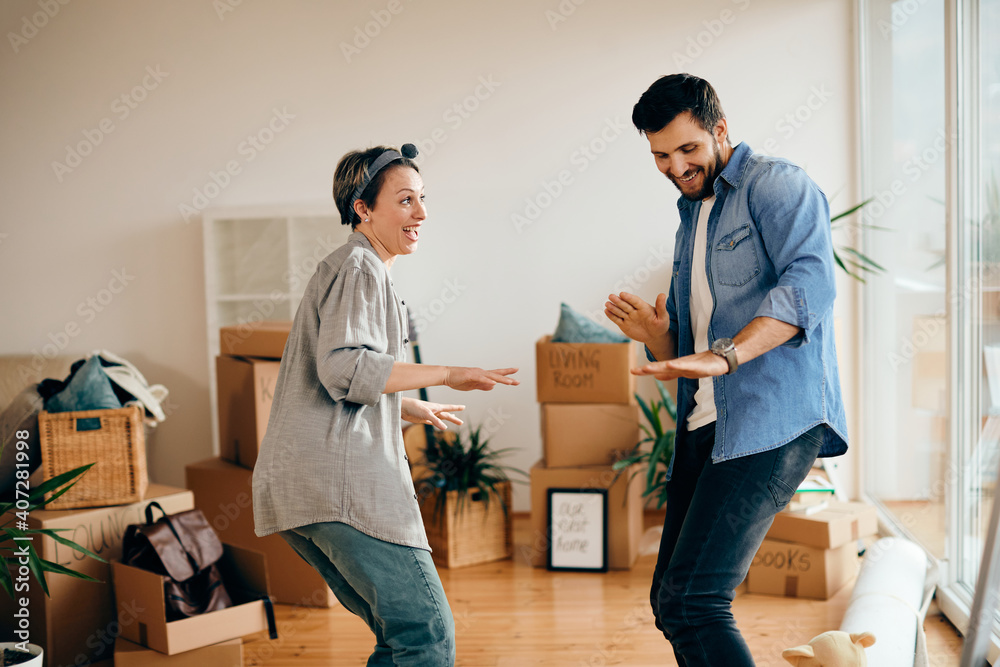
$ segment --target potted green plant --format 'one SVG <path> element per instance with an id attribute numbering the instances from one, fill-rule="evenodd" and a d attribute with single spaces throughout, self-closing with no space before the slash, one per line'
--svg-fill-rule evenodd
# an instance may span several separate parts
<path id="1" fill-rule="evenodd" d="M 35 536 L 48 537 L 78 552 L 102 562 L 107 562 L 95 553 L 62 536 L 57 532 L 69 529 L 33 529 L 28 527 L 28 518 L 31 512 L 42 508 L 68 491 L 93 464 L 89 464 L 61 474 L 31 488 L 24 496 L 10 502 L 0 502 L 0 554 L 4 560 L 0 568 L 0 586 L 14 600 L 25 597 L 25 587 L 33 576 L 48 597 L 49 592 L 45 577 L 46 572 L 57 573 L 97 583 L 96 579 L 40 557 L 34 543 Z M 0 665 L 21 665 L 25 667 L 40 667 L 43 663 L 43 651 L 41 647 L 23 642 L 0 643 Z M 1 453 L 4 445 L 0 445 Z"/>
<path id="2" fill-rule="evenodd" d="M 638 464 L 645 464 L 646 487 L 642 497 L 655 496 L 658 509 L 666 503 L 666 475 L 674 449 L 676 429 L 667 427 L 665 420 L 660 416 L 663 410 L 676 423 L 677 416 L 676 403 L 659 380 L 654 380 L 661 398 L 647 403 L 637 393 L 635 396 L 648 424 L 639 424 L 645 436 L 627 456 L 613 464 L 613 469 L 620 474 L 631 466 Z M 642 470 L 642 466 L 637 466 L 636 470 L 629 479 L 629 484 Z M 646 450 L 647 443 L 652 443 Z"/>
<path id="3" fill-rule="evenodd" d="M 416 482 L 425 526 L 435 562 L 445 567 L 459 567 L 508 558 L 512 552 L 512 534 L 509 513 L 511 498 L 511 474 L 528 475 L 522 471 L 500 463 L 500 458 L 512 448 L 496 450 L 490 449 L 488 436 L 478 427 L 436 433 L 426 447 L 422 463 L 427 470 Z"/>

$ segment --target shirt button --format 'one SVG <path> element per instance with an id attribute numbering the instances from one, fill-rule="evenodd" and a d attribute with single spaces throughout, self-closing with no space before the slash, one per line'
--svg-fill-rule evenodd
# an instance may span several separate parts
<path id="1" fill-rule="evenodd" d="M 404 459 L 405 461 L 409 461 L 408 456 L 406 455 L 404 455 Z"/>
<path id="2" fill-rule="evenodd" d="M 418 495 L 415 493 L 413 497 L 416 500 L 418 500 Z"/>
<path id="3" fill-rule="evenodd" d="M 401 300 L 401 304 L 405 306 L 406 304 L 405 305 L 405 300 Z"/>
<path id="4" fill-rule="evenodd" d="M 408 338 L 404 338 L 403 342 L 404 344 L 408 344 L 409 341 Z"/>

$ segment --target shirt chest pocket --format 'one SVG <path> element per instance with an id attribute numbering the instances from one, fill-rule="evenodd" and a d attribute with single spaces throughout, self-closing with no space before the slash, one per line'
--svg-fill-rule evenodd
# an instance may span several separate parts
<path id="1" fill-rule="evenodd" d="M 751 234 L 749 222 L 718 240 L 715 245 L 713 253 L 713 274 L 717 283 L 729 286 L 742 286 L 761 273 L 756 249 Z"/>

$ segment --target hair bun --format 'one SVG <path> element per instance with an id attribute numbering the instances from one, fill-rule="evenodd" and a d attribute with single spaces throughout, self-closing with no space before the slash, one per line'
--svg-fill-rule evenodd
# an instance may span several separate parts
<path id="1" fill-rule="evenodd" d="M 401 146 L 400 152 L 405 158 L 412 159 L 419 154 L 418 150 L 414 144 L 410 143 L 406 143 Z"/>

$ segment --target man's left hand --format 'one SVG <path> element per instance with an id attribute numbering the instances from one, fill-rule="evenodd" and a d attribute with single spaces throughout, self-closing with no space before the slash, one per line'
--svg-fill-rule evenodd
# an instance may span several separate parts
<path id="1" fill-rule="evenodd" d="M 697 379 L 725 375 L 729 369 L 726 359 L 710 351 L 706 351 L 667 361 L 649 363 L 630 372 L 636 375 L 650 375 L 662 381 L 667 381 L 679 378 Z"/>

